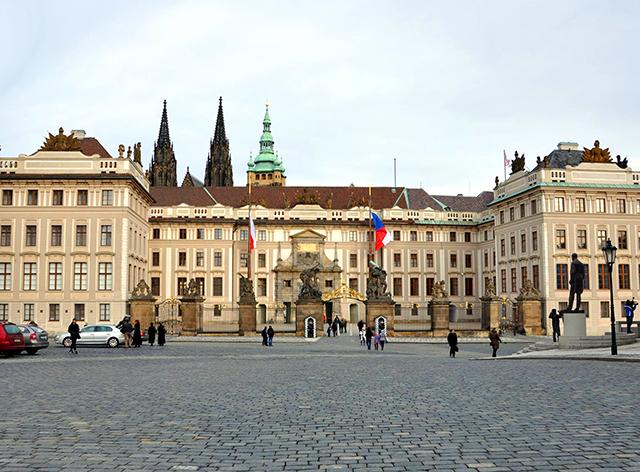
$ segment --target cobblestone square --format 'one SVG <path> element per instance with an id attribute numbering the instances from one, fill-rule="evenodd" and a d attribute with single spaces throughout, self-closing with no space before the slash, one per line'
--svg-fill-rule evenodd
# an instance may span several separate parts
<path id="1" fill-rule="evenodd" d="M 461 345 L 458 358 L 450 359 L 447 345 L 389 343 L 384 352 L 364 350 L 355 337 L 325 338 L 316 343 L 279 343 L 276 335 L 274 348 L 265 348 L 256 343 L 169 343 L 165 348 L 144 346 L 140 349 L 81 348 L 76 357 L 55 346 L 35 355 L 0 360 L 3 394 L 0 398 L 0 471 L 250 470 L 483 471 L 640 471 L 638 400 L 640 365 L 608 362 L 541 360 L 531 361 L 471 362 L 467 359 L 491 354 L 488 343 Z M 502 344 L 500 356 L 522 349 L 523 344 Z"/>

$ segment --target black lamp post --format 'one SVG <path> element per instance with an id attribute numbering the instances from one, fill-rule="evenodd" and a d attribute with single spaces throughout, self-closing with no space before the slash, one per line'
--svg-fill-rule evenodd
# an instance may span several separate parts
<path id="1" fill-rule="evenodd" d="M 609 275 L 610 297 L 611 323 L 611 335 L 612 339 L 611 352 L 612 355 L 617 355 L 617 348 L 615 326 L 614 301 L 613 296 L 613 291 L 612 272 L 616 256 L 617 248 L 611 244 L 611 240 L 608 239 L 602 249 L 608 269 Z"/>

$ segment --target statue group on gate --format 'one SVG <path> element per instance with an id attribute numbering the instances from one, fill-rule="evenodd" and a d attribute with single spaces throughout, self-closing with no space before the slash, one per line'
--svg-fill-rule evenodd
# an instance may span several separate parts
<path id="1" fill-rule="evenodd" d="M 446 281 L 442 280 L 440 281 L 435 283 L 432 290 L 432 296 L 434 300 L 444 300 L 448 298 L 448 294 L 445 288 L 445 282 Z"/>
<path id="2" fill-rule="evenodd" d="M 322 293 L 318 288 L 318 284 L 317 275 L 320 270 L 319 264 L 311 268 L 305 270 L 301 272 L 300 276 L 301 282 L 299 292 L 299 299 L 321 299 Z"/>
<path id="3" fill-rule="evenodd" d="M 131 294 L 132 298 L 150 298 L 151 295 L 149 286 L 148 285 L 143 278 L 138 283 L 134 289 Z"/>
<path id="4" fill-rule="evenodd" d="M 249 278 L 243 276 L 245 275 L 240 274 L 240 301 L 243 302 L 251 303 L 251 302 L 255 303 L 255 297 L 253 287 L 253 281 Z"/>
<path id="5" fill-rule="evenodd" d="M 370 261 L 369 274 L 367 281 L 367 286 L 366 293 L 367 299 L 390 299 L 391 295 L 387 290 L 388 285 L 386 280 L 387 276 L 387 272 L 378 265 L 372 261 Z"/>
<path id="6" fill-rule="evenodd" d="M 583 263 L 579 261 L 576 253 L 572 253 L 572 260 L 570 272 L 570 291 L 568 305 L 566 309 L 561 311 L 564 313 L 569 312 L 582 312 L 581 307 L 581 297 L 584 287 L 585 269 Z M 574 298 L 576 302 L 575 309 L 573 308 Z"/>

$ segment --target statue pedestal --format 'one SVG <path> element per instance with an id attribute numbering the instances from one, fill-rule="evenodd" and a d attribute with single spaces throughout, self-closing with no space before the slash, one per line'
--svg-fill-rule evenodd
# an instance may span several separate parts
<path id="1" fill-rule="evenodd" d="M 567 337 L 582 337 L 586 336 L 586 315 L 584 311 L 580 312 L 568 312 L 563 313 L 564 329 L 563 335 Z"/>
<path id="2" fill-rule="evenodd" d="M 518 319 L 517 323 L 519 332 L 523 330 L 528 335 L 546 335 L 546 330 L 542 326 L 542 302 L 540 297 L 529 296 L 527 297 L 517 297 Z"/>
<path id="3" fill-rule="evenodd" d="M 239 307 L 239 317 L 238 321 L 239 325 L 239 336 L 248 335 L 256 335 L 256 304 L 255 300 L 248 300 L 244 301 L 242 300 L 238 303 Z"/>
<path id="4" fill-rule="evenodd" d="M 433 337 L 447 337 L 449 333 L 449 310 L 450 302 L 448 299 L 442 300 L 436 300 L 432 299 L 429 303 L 431 314 L 431 328 Z"/>
<path id="5" fill-rule="evenodd" d="M 489 329 L 493 328 L 499 329 L 500 315 L 500 299 L 496 297 L 481 297 L 482 307 L 482 318 L 481 323 L 482 329 L 491 330 Z"/>
<path id="6" fill-rule="evenodd" d="M 185 297 L 181 299 L 182 325 L 181 335 L 189 335 L 194 336 L 201 329 L 202 323 L 202 306 L 204 298 L 197 296 L 193 297 Z"/>
<path id="7" fill-rule="evenodd" d="M 379 299 L 368 299 L 365 301 L 366 309 L 366 326 L 371 327 L 377 333 L 378 321 L 382 316 L 385 319 L 386 331 L 387 336 L 395 336 L 394 325 L 394 310 L 395 302 L 390 298 L 381 298 Z"/>
<path id="8" fill-rule="evenodd" d="M 300 299 L 294 303 L 296 303 L 296 336 L 305 337 L 305 331 L 307 327 L 306 320 L 310 317 L 315 318 L 316 336 L 320 337 L 325 335 L 323 325 L 324 327 L 323 316 L 324 304 L 321 299 Z"/>
<path id="9" fill-rule="evenodd" d="M 139 320 L 141 328 L 146 331 L 150 324 L 150 323 L 155 322 L 155 303 L 156 299 L 151 297 L 145 298 L 134 298 L 130 299 L 130 315 L 132 320 Z"/>

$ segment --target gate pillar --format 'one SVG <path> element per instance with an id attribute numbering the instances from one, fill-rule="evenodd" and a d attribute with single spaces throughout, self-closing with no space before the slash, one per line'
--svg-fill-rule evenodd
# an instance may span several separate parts
<path id="1" fill-rule="evenodd" d="M 306 321 L 309 317 L 315 318 L 316 329 L 316 333 L 318 337 L 324 336 L 323 321 L 324 309 L 324 305 L 321 299 L 300 299 L 294 303 L 296 303 L 296 336 L 305 337 L 305 332 L 307 328 Z"/>
<path id="2" fill-rule="evenodd" d="M 132 320 L 139 320 L 141 327 L 146 330 L 149 326 L 151 322 L 155 322 L 155 303 L 156 299 L 152 297 L 148 286 L 144 280 L 141 280 L 132 292 L 130 300 L 130 315 Z"/>
<path id="3" fill-rule="evenodd" d="M 394 336 L 395 333 L 394 328 L 394 312 L 395 302 L 389 298 L 382 298 L 380 299 L 368 299 L 365 301 L 366 309 L 366 325 L 371 328 L 376 332 L 378 331 L 378 327 L 376 324 L 376 320 L 383 316 L 386 321 L 387 336 Z"/>

